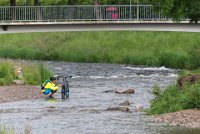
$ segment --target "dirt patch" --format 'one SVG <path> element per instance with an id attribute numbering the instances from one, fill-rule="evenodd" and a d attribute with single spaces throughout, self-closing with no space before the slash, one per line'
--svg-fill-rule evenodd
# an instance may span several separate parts
<path id="1" fill-rule="evenodd" d="M 184 110 L 172 113 L 163 114 L 155 117 L 154 120 L 154 121 L 158 123 L 163 122 L 167 123 L 173 126 L 181 126 L 189 128 L 200 128 L 200 110 L 195 109 L 192 109 L 188 110 Z"/>
<path id="2" fill-rule="evenodd" d="M 177 85 L 178 87 L 182 87 L 183 85 L 187 83 L 192 84 L 193 84 L 198 81 L 200 80 L 200 74 L 188 74 L 188 75 L 181 77 L 177 80 Z"/>
<path id="3" fill-rule="evenodd" d="M 0 99 L 0 103 L 10 102 L 23 100 L 38 99 L 43 97 L 43 93 L 42 95 L 40 88 L 38 88 L 34 86 L 0 86 L 0 92 L 1 94 Z"/>

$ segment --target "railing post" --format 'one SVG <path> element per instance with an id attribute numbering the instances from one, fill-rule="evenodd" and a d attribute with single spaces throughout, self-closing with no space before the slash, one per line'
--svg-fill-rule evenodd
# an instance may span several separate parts
<path id="1" fill-rule="evenodd" d="M 139 5 L 137 3 L 137 21 L 139 21 Z"/>
<path id="2" fill-rule="evenodd" d="M 132 8 L 131 10 L 132 5 L 131 0 L 130 1 L 130 8 L 129 15 L 129 19 L 132 20 Z"/>

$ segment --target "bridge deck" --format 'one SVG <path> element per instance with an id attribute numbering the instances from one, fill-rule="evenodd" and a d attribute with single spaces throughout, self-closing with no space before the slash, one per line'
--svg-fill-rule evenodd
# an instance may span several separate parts
<path id="1" fill-rule="evenodd" d="M 200 32 L 200 24 L 178 23 L 138 23 L 122 22 L 118 23 L 114 22 L 89 22 L 85 23 L 81 22 L 71 22 L 65 23 L 67 22 L 60 23 L 62 22 L 57 22 L 51 23 L 53 22 L 49 22 L 47 23 L 17 23 L 7 24 L 1 25 L 0 32 L 1 33 L 14 33 L 33 32 L 54 32 L 73 31 L 122 31 L 167 31 L 186 32 Z"/>

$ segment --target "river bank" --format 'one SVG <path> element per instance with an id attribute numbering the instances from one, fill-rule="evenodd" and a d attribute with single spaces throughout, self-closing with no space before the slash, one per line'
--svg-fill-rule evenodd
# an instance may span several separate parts
<path id="1" fill-rule="evenodd" d="M 29 100 L 42 98 L 43 96 L 41 92 L 40 88 L 33 86 L 0 86 L 0 90 L 1 94 L 0 99 L 0 103 L 12 102 L 24 100 Z"/>

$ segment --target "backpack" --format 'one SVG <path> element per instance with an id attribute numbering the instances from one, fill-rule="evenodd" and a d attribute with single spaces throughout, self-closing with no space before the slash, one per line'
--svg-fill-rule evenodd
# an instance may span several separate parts
<path id="1" fill-rule="evenodd" d="M 43 90 L 48 82 L 50 82 L 50 80 L 46 80 L 43 84 L 42 82 L 41 89 Z"/>

